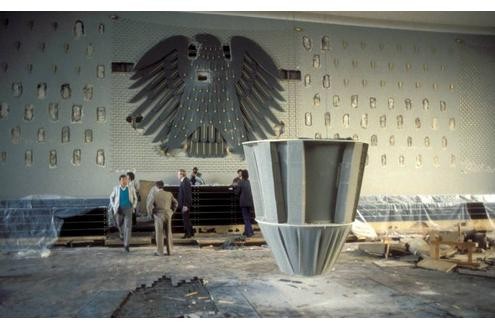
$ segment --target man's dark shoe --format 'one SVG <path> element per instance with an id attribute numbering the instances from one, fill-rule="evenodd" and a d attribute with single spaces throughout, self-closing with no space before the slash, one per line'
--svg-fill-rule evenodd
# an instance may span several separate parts
<path id="1" fill-rule="evenodd" d="M 125 251 L 129 253 L 130 249 L 129 250 L 129 246 L 125 246 Z"/>

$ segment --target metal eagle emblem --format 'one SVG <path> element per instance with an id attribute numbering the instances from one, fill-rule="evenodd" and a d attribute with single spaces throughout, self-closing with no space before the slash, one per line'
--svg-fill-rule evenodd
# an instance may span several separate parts
<path id="1" fill-rule="evenodd" d="M 153 142 L 159 142 L 161 150 L 167 153 L 175 149 L 186 149 L 189 156 L 200 157 L 223 157 L 229 152 L 243 155 L 242 142 L 267 137 L 274 134 L 273 125 L 279 123 L 273 111 L 284 111 L 278 101 L 285 101 L 280 93 L 283 89 L 280 83 L 279 71 L 273 60 L 260 46 L 250 39 L 239 36 L 232 37 L 229 45 L 223 45 L 218 38 L 209 34 L 196 34 L 192 40 L 185 36 L 173 36 L 162 41 L 146 52 L 140 59 L 134 69 L 132 89 L 141 88 L 129 102 L 134 103 L 141 102 L 127 119 L 137 128 L 143 129 L 145 135 L 154 135 Z"/>

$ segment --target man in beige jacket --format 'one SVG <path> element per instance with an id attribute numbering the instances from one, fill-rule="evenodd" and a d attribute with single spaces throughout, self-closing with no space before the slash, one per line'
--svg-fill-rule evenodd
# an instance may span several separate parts
<path id="1" fill-rule="evenodd" d="M 151 198 L 148 204 L 148 213 L 153 215 L 155 227 L 155 234 L 157 249 L 157 251 L 153 254 L 157 256 L 162 256 L 164 251 L 164 237 L 163 235 L 164 227 L 165 222 L 167 237 L 167 252 L 170 256 L 172 245 L 172 239 L 171 222 L 173 214 L 178 207 L 178 203 L 171 193 L 163 189 L 164 185 L 162 181 L 157 181 L 155 184 L 158 190 L 150 196 Z"/>

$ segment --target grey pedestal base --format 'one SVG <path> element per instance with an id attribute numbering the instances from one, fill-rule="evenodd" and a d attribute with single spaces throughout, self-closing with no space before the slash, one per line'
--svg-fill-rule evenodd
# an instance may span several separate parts
<path id="1" fill-rule="evenodd" d="M 270 247 L 280 270 L 288 274 L 309 276 L 322 274 L 330 271 L 333 267 L 344 244 L 352 224 L 322 224 L 302 225 L 280 224 L 263 221 L 256 219 L 258 224 L 267 243 Z"/>

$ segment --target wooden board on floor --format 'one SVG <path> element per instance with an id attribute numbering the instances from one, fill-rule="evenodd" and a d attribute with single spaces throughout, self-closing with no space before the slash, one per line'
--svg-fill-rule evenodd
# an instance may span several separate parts
<path id="1" fill-rule="evenodd" d="M 467 254 L 456 254 L 454 255 L 447 260 L 451 260 L 456 261 L 468 262 L 468 258 L 469 259 Z M 484 254 L 480 253 L 473 253 L 473 262 L 477 262 L 478 260 L 483 258 Z"/>
<path id="2" fill-rule="evenodd" d="M 53 244 L 56 246 L 68 246 L 72 245 L 93 244 L 104 244 L 106 237 L 104 236 L 73 236 L 71 237 L 59 237 L 55 243 Z"/>
<path id="3" fill-rule="evenodd" d="M 451 259 L 447 259 L 444 261 L 448 261 L 452 263 L 456 263 L 458 267 L 460 267 L 472 269 L 478 269 L 478 270 L 486 268 L 488 265 L 484 264 L 486 263 L 478 262 L 468 263 L 464 261 L 453 260 Z"/>
<path id="4" fill-rule="evenodd" d="M 379 260 L 372 262 L 376 265 L 380 267 L 413 267 L 416 265 L 413 263 L 409 262 L 405 262 L 394 260 Z"/>
<path id="5" fill-rule="evenodd" d="M 447 261 L 441 260 L 427 259 L 423 259 L 423 260 L 417 263 L 417 266 L 422 268 L 439 271 L 445 272 L 449 272 L 453 270 L 457 265 L 456 263 L 452 263 Z"/>
<path id="6" fill-rule="evenodd" d="M 147 245 L 151 245 L 152 241 L 151 234 L 147 234 L 143 235 L 133 235 L 129 243 L 130 246 Z M 123 246 L 123 241 L 119 239 L 118 234 L 115 235 L 113 234 L 108 236 L 108 237 L 105 241 L 105 246 Z"/>
<path id="7" fill-rule="evenodd" d="M 197 227 L 195 224 L 194 228 L 196 231 L 196 233 L 215 233 L 219 234 L 228 233 L 240 233 L 245 230 L 244 229 L 244 225 L 243 224 L 240 224 L 236 225 L 214 225 L 202 226 L 198 225 Z M 253 224 L 252 227 L 255 232 L 259 231 L 257 224 Z"/>
<path id="8" fill-rule="evenodd" d="M 236 246 L 237 245 L 248 246 L 257 246 L 261 245 L 266 244 L 266 243 L 263 237 L 258 237 L 254 236 L 256 237 L 246 238 L 245 240 L 241 240 L 235 241 Z"/>
<path id="9" fill-rule="evenodd" d="M 221 238 L 205 238 L 197 237 L 199 238 L 195 238 L 195 239 L 197 243 L 200 247 L 215 246 L 220 246 L 229 241 L 229 239 Z M 264 239 L 261 237 L 250 237 L 252 238 L 247 238 L 244 240 L 231 240 L 230 238 L 230 242 L 234 245 L 239 246 L 257 246 L 262 245 L 266 243 Z"/>
<path id="10" fill-rule="evenodd" d="M 75 237 L 59 237 L 53 244 L 53 246 L 66 246 L 72 243 L 73 245 L 78 244 L 104 244 L 105 236 L 77 236 Z M 0 238 L 0 248 L 4 247 L 8 247 L 12 244 L 21 245 L 24 247 L 28 247 L 39 248 L 39 244 L 40 238 L 36 237 L 37 238 Z M 47 245 L 48 247 L 51 245 Z"/>
<path id="11" fill-rule="evenodd" d="M 459 224 L 459 220 L 455 219 L 454 220 L 445 218 L 445 220 L 434 220 L 435 227 L 424 222 L 418 221 L 390 221 L 368 222 L 375 230 L 379 235 L 388 233 L 391 229 L 403 233 L 416 233 L 425 234 L 430 232 L 432 228 L 439 230 L 447 230 L 451 229 Z M 494 230 L 490 219 L 478 219 L 476 220 L 470 220 L 465 223 L 461 223 L 461 232 L 472 230 L 483 231 L 489 231 Z"/>

